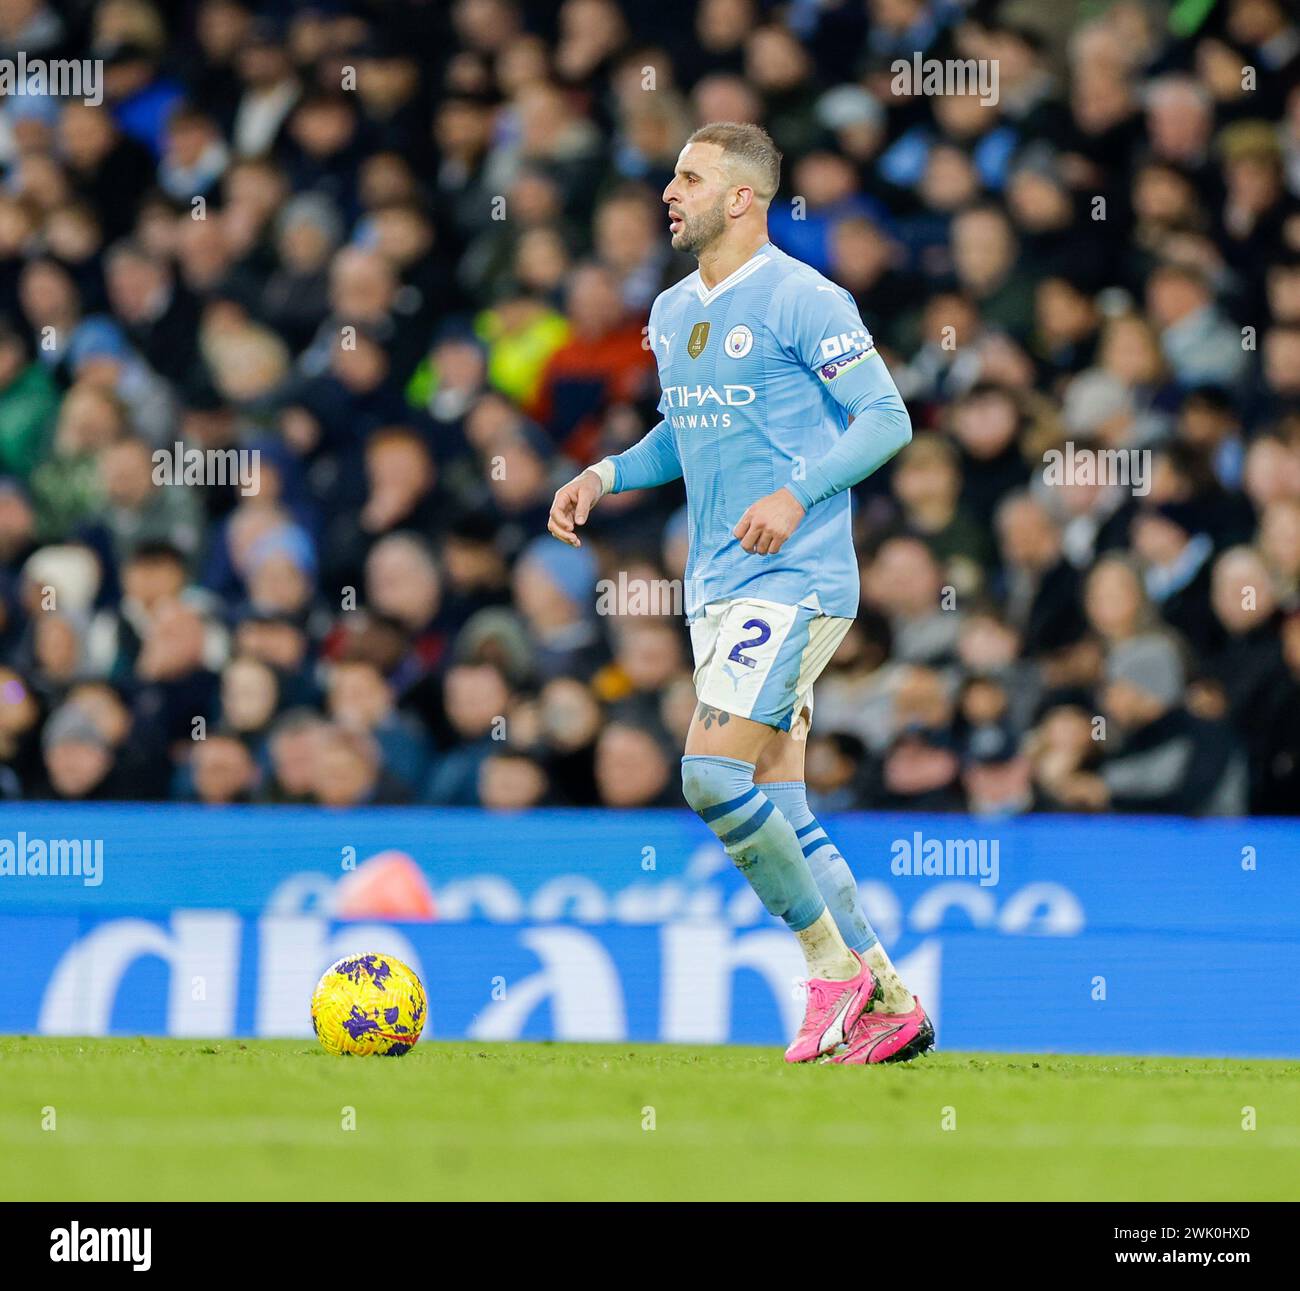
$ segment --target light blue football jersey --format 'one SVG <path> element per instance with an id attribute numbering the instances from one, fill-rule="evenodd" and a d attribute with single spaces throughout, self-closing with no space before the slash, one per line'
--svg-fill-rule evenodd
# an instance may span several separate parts
<path id="1" fill-rule="evenodd" d="M 664 419 L 638 445 L 615 457 L 615 491 L 654 486 L 682 476 L 687 491 L 689 546 L 685 608 L 690 620 L 713 602 L 744 596 L 803 606 L 837 617 L 854 617 L 859 600 L 859 573 L 851 533 L 850 487 L 894 454 L 911 437 L 907 411 L 849 293 L 768 242 L 727 278 L 707 290 L 697 271 L 656 298 L 648 326 L 663 394 L 658 407 Z M 777 554 L 747 553 L 731 533 L 750 504 L 785 485 L 807 509 L 805 517 Z"/>

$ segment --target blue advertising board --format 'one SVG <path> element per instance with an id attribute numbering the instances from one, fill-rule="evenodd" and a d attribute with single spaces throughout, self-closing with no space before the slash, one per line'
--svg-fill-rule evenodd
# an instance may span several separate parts
<path id="1" fill-rule="evenodd" d="M 765 913 L 712 836 L 689 812 L 538 811 L 511 816 L 461 810 L 57 805 L 34 803 L 0 807 L 0 942 L 8 969 L 0 983 L 0 1033 L 310 1036 L 306 1004 L 317 976 L 333 959 L 358 950 L 386 950 L 412 962 L 430 993 L 430 1038 L 617 1040 L 784 1045 L 802 1014 L 802 961 L 793 939 Z M 1045 816 L 993 821 L 962 816 L 849 814 L 823 821 L 856 873 L 866 910 L 902 972 L 936 1019 L 943 1047 L 971 1050 L 1300 1057 L 1300 821 Z M 396 859 L 430 897 L 422 916 L 366 912 L 348 901 L 357 876 Z"/>

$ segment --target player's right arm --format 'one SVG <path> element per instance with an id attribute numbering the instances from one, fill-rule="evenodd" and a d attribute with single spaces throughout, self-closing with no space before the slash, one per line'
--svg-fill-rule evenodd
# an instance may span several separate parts
<path id="1" fill-rule="evenodd" d="M 654 487 L 682 477 L 682 468 L 673 431 L 666 421 L 661 421 L 636 444 L 622 453 L 606 458 L 585 470 L 558 490 L 554 498 L 548 521 L 548 530 L 552 535 L 574 547 L 581 547 L 575 528 L 585 523 L 591 510 L 604 494 Z"/>

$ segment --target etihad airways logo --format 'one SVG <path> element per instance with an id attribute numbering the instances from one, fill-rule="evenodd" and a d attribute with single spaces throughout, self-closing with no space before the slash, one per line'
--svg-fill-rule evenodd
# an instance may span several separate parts
<path id="1" fill-rule="evenodd" d="M 744 385 L 727 384 L 720 388 L 712 386 L 668 386 L 663 389 L 668 408 L 702 407 L 712 405 L 731 407 L 741 407 L 753 403 L 756 397 L 754 388 Z"/>

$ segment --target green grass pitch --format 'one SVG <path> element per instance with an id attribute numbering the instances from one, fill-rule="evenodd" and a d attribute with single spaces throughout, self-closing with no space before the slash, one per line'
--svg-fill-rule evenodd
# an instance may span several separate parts
<path id="1" fill-rule="evenodd" d="M 936 1052 L 908 1065 L 868 1068 L 785 1066 L 778 1050 L 638 1045 L 423 1043 L 401 1059 L 336 1059 L 306 1041 L 208 1041 L 2 1037 L 0 1049 L 0 1199 L 106 1200 L 191 1199 L 1080 1199 L 1163 1200 L 1296 1199 L 1300 1194 L 1300 1062 L 1001 1055 Z M 1255 1129 L 1242 1128 L 1253 1107 Z"/>

